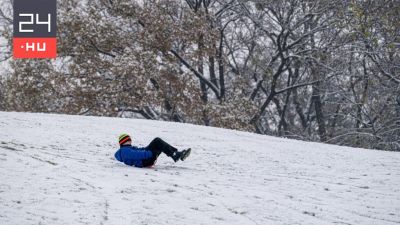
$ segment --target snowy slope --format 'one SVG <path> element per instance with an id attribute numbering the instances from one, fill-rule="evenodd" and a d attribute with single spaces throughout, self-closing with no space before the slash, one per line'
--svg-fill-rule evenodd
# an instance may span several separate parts
<path id="1" fill-rule="evenodd" d="M 155 121 L 58 115 L 0 112 L 0 224 L 113 224 L 117 225 L 132 224 L 367 224 L 400 224 L 400 153 L 349 148 L 290 140 L 222 129 Z M 179 148 L 192 147 L 193 153 L 187 161 L 175 164 L 163 154 L 154 169 L 141 169 L 125 166 L 112 158 L 117 146 L 117 136 L 123 132 L 131 133 L 136 144 L 145 145 L 154 137 L 159 136 Z"/>

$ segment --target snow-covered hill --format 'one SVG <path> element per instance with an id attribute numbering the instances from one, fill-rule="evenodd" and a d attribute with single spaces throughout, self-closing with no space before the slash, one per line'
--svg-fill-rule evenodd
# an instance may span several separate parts
<path id="1" fill-rule="evenodd" d="M 349 148 L 283 139 L 242 132 L 183 124 L 156 121 L 59 115 L 0 112 L 0 224 L 75 224 L 113 224 L 117 225 L 134 224 L 319 224 L 400 224 L 400 153 Z M 178 148 L 193 147 L 192 155 L 186 161 L 175 164 L 163 154 L 153 169 L 140 169 L 126 166 L 114 160 L 113 155 L 118 146 L 116 137 L 123 132 L 131 133 L 136 144 L 145 145 L 158 135 Z"/>

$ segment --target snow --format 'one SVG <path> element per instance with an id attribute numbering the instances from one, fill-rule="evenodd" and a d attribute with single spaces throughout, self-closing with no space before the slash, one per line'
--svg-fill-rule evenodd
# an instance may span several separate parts
<path id="1" fill-rule="evenodd" d="M 400 224 L 400 153 L 360 149 L 283 139 L 236 131 L 176 123 L 131 119 L 6 112 L 0 112 L 0 224 L 156 224 Z M 135 143 L 144 146 L 157 136 L 180 148 L 192 147 L 192 154 L 186 161 L 175 163 L 165 155 L 161 155 L 155 168 L 143 169 L 126 166 L 112 158 L 118 147 L 117 136 L 124 132 L 130 133 Z"/>

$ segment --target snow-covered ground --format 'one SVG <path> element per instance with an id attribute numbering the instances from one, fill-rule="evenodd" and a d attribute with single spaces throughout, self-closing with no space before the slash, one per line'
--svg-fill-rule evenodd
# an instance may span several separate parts
<path id="1" fill-rule="evenodd" d="M 129 224 L 305 224 L 400 224 L 400 153 L 349 148 L 283 139 L 242 132 L 184 124 L 143 120 L 39 114 L 0 112 L 0 224 L 105 224 L 125 225 Z M 179 148 L 192 147 L 192 155 L 185 161 L 174 164 L 172 160 L 162 155 L 153 169 L 141 169 L 127 166 L 113 159 L 113 155 L 118 146 L 116 137 L 123 132 L 131 133 L 135 143 L 144 146 L 157 135 Z"/>

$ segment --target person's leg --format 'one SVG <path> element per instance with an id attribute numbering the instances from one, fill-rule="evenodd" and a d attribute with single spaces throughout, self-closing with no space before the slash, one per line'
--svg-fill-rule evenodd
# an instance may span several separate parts
<path id="1" fill-rule="evenodd" d="M 155 150 L 151 149 L 147 150 L 150 151 L 154 154 L 153 155 L 151 158 L 142 160 L 143 167 L 150 167 L 154 165 L 158 157 L 161 153 L 162 152 Z"/>
<path id="2" fill-rule="evenodd" d="M 154 155 L 156 153 L 158 158 L 158 155 L 161 154 L 161 152 L 165 153 L 167 156 L 172 157 L 177 150 L 177 149 L 164 141 L 160 138 L 156 137 L 158 138 L 153 139 L 149 145 L 146 148 L 152 151 Z"/>

